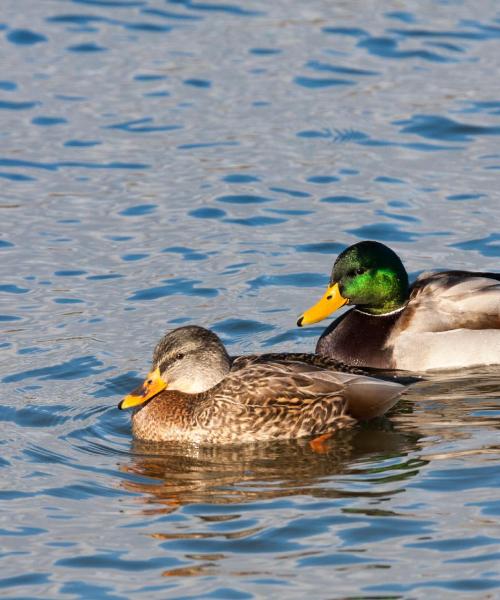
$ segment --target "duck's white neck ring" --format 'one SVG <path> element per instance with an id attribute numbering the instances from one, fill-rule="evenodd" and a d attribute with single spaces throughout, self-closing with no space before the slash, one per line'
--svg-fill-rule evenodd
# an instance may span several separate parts
<path id="1" fill-rule="evenodd" d="M 353 309 L 359 313 L 373 317 L 384 317 L 396 314 L 402 311 L 403 311 L 406 306 L 405 304 L 404 306 L 403 306 L 392 311 L 380 314 L 376 314 L 370 313 L 363 311 L 358 308 Z"/>

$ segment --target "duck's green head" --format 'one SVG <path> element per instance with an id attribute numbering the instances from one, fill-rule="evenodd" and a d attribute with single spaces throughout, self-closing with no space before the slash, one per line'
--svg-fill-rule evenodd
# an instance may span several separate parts
<path id="1" fill-rule="evenodd" d="M 373 241 L 363 241 L 349 247 L 340 254 L 334 264 L 328 288 L 322 299 L 315 305 L 309 309 L 298 319 L 297 324 L 301 326 L 314 323 L 320 321 L 345 304 L 355 305 L 362 310 L 371 314 L 380 315 L 393 311 L 404 305 L 408 297 L 408 275 L 401 261 L 394 251 L 383 244 Z"/>

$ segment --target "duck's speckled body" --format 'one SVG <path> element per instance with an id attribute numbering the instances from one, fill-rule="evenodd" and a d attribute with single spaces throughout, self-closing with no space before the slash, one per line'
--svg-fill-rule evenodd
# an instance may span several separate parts
<path id="1" fill-rule="evenodd" d="M 394 405 L 404 388 L 400 384 L 361 375 L 356 369 L 349 369 L 332 360 L 305 354 L 274 354 L 240 357 L 231 361 L 217 335 L 200 327 L 188 326 L 173 331 L 160 342 L 155 353 L 152 372 L 142 388 L 122 401 L 121 408 L 138 405 L 132 416 L 132 429 L 134 438 L 153 441 L 175 440 L 202 443 L 222 443 L 293 438 L 330 432 L 351 425 L 358 418 L 371 418 L 382 414 Z M 178 381 L 186 381 L 184 374 L 188 372 L 194 373 L 209 362 L 212 375 L 216 372 L 219 382 L 205 390 L 200 380 L 190 393 L 177 389 Z M 163 389 L 156 391 L 155 382 L 162 377 Z M 334 371 L 343 367 L 347 372 Z M 154 393 L 150 395 L 150 387 L 154 387 Z"/>
<path id="2" fill-rule="evenodd" d="M 409 287 L 407 274 L 398 256 L 383 244 L 369 241 L 359 243 L 346 249 L 335 262 L 327 292 L 319 303 L 307 311 L 298 321 L 299 325 L 312 323 L 322 319 L 344 304 L 355 304 L 354 308 L 339 317 L 323 332 L 315 348 L 318 354 L 361 367 L 418 371 L 500 364 L 500 274 L 462 271 L 451 271 L 423 274 Z"/>

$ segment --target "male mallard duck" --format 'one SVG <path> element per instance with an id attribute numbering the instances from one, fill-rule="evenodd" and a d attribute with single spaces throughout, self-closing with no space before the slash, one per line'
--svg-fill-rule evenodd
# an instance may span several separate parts
<path id="1" fill-rule="evenodd" d="M 275 354 L 230 358 L 218 336 L 209 330 L 196 326 L 185 326 L 174 330 L 163 337 L 154 350 L 152 368 L 144 383 L 121 401 L 119 408 L 137 407 L 132 416 L 133 437 L 144 440 L 159 441 L 171 440 L 212 443 L 242 442 L 291 438 L 330 432 L 354 423 L 354 418 L 370 418 L 382 414 L 395 404 L 400 393 L 405 389 L 403 385 L 350 372 L 327 370 L 340 365 L 336 361 L 303 354 Z"/>
<path id="2" fill-rule="evenodd" d="M 364 241 L 346 248 L 335 261 L 327 291 L 319 302 L 304 313 L 296 323 L 301 326 L 318 322 L 345 304 L 356 305 L 336 320 L 322 333 L 316 347 L 316 353 L 353 365 L 378 368 L 418 371 L 492 364 L 500 364 L 500 274 L 462 271 L 458 270 L 423 274 L 409 287 L 407 273 L 399 257 L 389 247 L 374 241 Z"/>

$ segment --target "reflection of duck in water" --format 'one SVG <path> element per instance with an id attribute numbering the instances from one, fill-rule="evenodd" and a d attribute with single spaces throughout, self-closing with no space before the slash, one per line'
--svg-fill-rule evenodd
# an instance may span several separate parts
<path id="1" fill-rule="evenodd" d="M 324 331 L 316 346 L 316 353 L 354 365 L 378 368 L 420 371 L 494 364 L 500 364 L 500 273 L 453 271 L 423 274 L 409 287 L 407 273 L 399 257 L 388 246 L 372 241 L 363 241 L 347 248 L 338 257 L 334 264 L 328 289 L 321 300 L 302 315 L 296 323 L 301 326 L 320 321 L 345 304 L 354 305 L 352 309 L 338 318 Z"/>
<path id="2" fill-rule="evenodd" d="M 144 533 L 184 564 L 173 566 L 162 572 L 163 576 L 185 576 L 228 575 L 244 570 L 247 577 L 253 565 L 242 565 L 238 559 L 235 572 L 225 559 L 232 555 L 242 557 L 241 551 L 258 552 L 261 547 L 263 561 L 274 548 L 284 556 L 288 541 L 299 542 L 296 537 L 314 535 L 307 523 L 310 516 L 323 536 L 329 526 L 317 515 L 326 515 L 344 522 L 343 512 L 347 506 L 356 506 L 353 519 L 363 520 L 363 509 L 368 515 L 377 513 L 389 499 L 401 493 L 426 463 L 409 460 L 416 448 L 420 436 L 418 432 L 399 433 L 390 429 L 391 423 L 385 419 L 377 419 L 357 427 L 339 431 L 325 453 L 319 454 L 313 451 L 306 438 L 249 444 L 222 444 L 200 445 L 178 442 L 153 443 L 133 440 L 130 457 L 120 459 L 123 476 L 121 486 L 134 495 L 127 510 L 134 515 L 134 523 L 144 523 Z M 335 534 L 325 543 L 336 545 Z M 283 519 L 292 521 L 290 530 L 284 525 Z M 167 515 L 178 514 L 178 519 Z M 296 518 L 298 531 L 293 525 Z M 301 548 L 300 553 L 308 554 Z"/>
<path id="3" fill-rule="evenodd" d="M 132 416 L 132 427 L 134 438 L 156 441 L 172 440 L 213 443 L 244 442 L 262 440 L 282 439 L 321 434 L 343 428 L 353 423 L 355 418 L 369 418 L 383 414 L 394 405 L 404 386 L 394 382 L 386 381 L 351 372 L 342 372 L 331 369 L 347 368 L 331 360 L 300 354 L 276 354 L 242 357 L 231 360 L 219 338 L 208 330 L 195 326 L 185 326 L 172 331 L 161 340 L 154 351 L 152 369 L 143 385 L 122 400 L 120 409 L 138 406 Z"/>
<path id="4" fill-rule="evenodd" d="M 406 456 L 415 450 L 420 433 L 414 430 L 401 433 L 390 429 L 390 423 L 385 420 L 376 420 L 357 428 L 345 429 L 337 433 L 333 442 L 325 447 L 325 453 L 316 453 L 305 439 L 262 442 L 254 444 L 197 445 L 178 442 L 166 442 L 162 444 L 133 440 L 131 457 L 120 469 L 137 477 L 124 479 L 122 485 L 129 491 L 142 494 L 148 513 L 158 514 L 171 512 L 186 504 L 237 504 L 300 495 L 322 498 L 336 498 L 344 492 L 355 493 L 348 478 L 342 478 L 335 482 L 331 479 L 334 475 L 357 473 L 367 482 L 371 480 L 371 472 L 375 483 L 380 481 L 382 464 L 388 460 L 385 482 L 394 477 L 394 483 L 416 475 L 415 464 L 406 466 Z M 380 492 L 376 485 L 372 491 L 358 490 L 362 496 L 372 493 L 376 497 Z M 401 469 L 394 469 L 395 460 L 401 463 Z M 380 465 L 373 467 L 380 460 Z"/>

